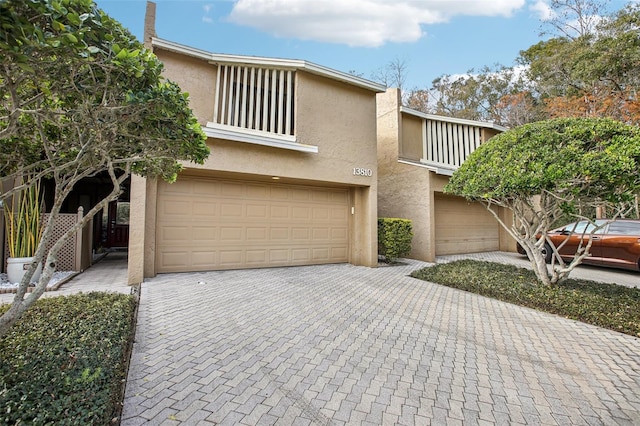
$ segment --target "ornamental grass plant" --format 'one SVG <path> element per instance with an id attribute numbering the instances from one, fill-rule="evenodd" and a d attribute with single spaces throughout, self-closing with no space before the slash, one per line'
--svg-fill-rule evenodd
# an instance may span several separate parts
<path id="1" fill-rule="evenodd" d="M 440 264 L 412 272 L 412 277 L 466 291 L 503 301 L 547 312 L 630 335 L 640 337 L 640 288 L 631 288 L 619 285 L 576 279 L 568 279 L 562 283 L 549 286 L 539 285 L 536 276 L 531 270 L 514 266 L 473 260 L 462 260 L 444 264 Z"/>
<path id="2" fill-rule="evenodd" d="M 41 209 L 42 205 L 40 187 L 40 181 L 38 180 L 12 197 L 10 202 L 4 205 L 4 211 L 6 236 L 10 257 L 15 258 L 33 257 L 39 245 L 42 233 L 41 218 Z M 28 176 L 20 184 L 29 182 Z"/>

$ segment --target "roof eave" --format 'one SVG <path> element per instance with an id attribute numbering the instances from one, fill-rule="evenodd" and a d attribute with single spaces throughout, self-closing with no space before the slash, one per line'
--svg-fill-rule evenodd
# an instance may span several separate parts
<path id="1" fill-rule="evenodd" d="M 406 107 L 400 107 L 400 111 L 404 113 L 426 119 L 448 122 L 458 124 L 468 125 L 480 127 L 489 128 L 503 132 L 508 130 L 508 129 L 495 123 L 464 119 L 442 116 L 433 114 L 429 114 Z"/>
<path id="2" fill-rule="evenodd" d="M 166 40 L 154 37 L 151 41 L 153 47 L 185 55 L 210 62 L 216 64 L 240 64 L 282 68 L 296 70 L 301 70 L 352 85 L 378 93 L 382 93 L 386 90 L 385 86 L 350 74 L 339 71 L 310 62 L 302 60 L 297 60 L 251 56 L 219 54 L 209 52 Z"/>

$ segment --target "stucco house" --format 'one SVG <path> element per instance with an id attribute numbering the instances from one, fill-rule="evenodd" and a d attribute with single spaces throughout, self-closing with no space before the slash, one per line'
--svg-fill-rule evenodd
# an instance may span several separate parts
<path id="1" fill-rule="evenodd" d="M 166 77 L 178 83 L 190 96 L 191 106 L 206 135 L 211 154 L 203 165 L 186 164 L 174 184 L 133 175 L 119 200 L 111 204 L 101 217 L 95 218 L 90 237 L 75 251 L 89 255 L 96 248 L 128 249 L 128 282 L 134 284 L 159 273 L 338 263 L 377 267 L 377 217 L 398 217 L 412 219 L 414 232 L 412 258 L 434 262 L 436 255 L 491 250 L 515 250 L 515 245 L 481 205 L 441 193 L 450 175 L 479 144 L 505 129 L 491 124 L 429 115 L 401 107 L 399 90 L 305 61 L 211 53 L 159 38 L 155 34 L 155 3 L 147 2 L 144 42 L 164 64 Z M 66 210 L 73 216 L 80 206 L 86 210 L 101 198 L 99 177 L 79 185 L 67 202 Z"/>
<path id="2" fill-rule="evenodd" d="M 148 3 L 145 25 L 145 43 L 165 65 L 165 76 L 179 84 L 190 96 L 191 107 L 207 135 L 211 154 L 204 165 L 186 164 L 174 184 L 133 176 L 131 180 L 129 230 L 129 283 L 137 283 L 158 273 L 348 262 L 356 265 L 377 266 L 377 215 L 376 94 L 385 91 L 382 85 L 305 61 L 211 53 L 157 38 L 154 30 L 155 4 Z"/>
<path id="3" fill-rule="evenodd" d="M 462 198 L 444 194 L 443 189 L 452 174 L 479 145 L 506 129 L 495 124 L 426 114 L 401 106 L 399 89 L 392 88 L 378 95 L 377 107 L 378 167 L 378 213 L 380 217 L 395 217 L 411 219 L 414 233 L 410 258 L 433 262 L 437 255 L 455 254 L 496 250 L 515 251 L 515 244 L 510 236 L 500 227 L 495 219 L 481 204 L 470 202 Z M 501 209 L 500 213 L 505 218 L 510 217 L 508 212 Z"/>

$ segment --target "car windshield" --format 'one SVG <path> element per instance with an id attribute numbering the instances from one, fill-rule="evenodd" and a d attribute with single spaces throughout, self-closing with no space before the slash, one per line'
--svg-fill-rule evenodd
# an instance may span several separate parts
<path id="1" fill-rule="evenodd" d="M 605 220 L 596 220 L 595 224 L 585 220 L 575 223 L 575 222 L 564 227 L 563 231 L 571 233 L 584 235 L 588 235 L 592 233 L 597 234 L 603 233 L 606 222 Z M 597 230 L 596 227 L 600 227 Z"/>

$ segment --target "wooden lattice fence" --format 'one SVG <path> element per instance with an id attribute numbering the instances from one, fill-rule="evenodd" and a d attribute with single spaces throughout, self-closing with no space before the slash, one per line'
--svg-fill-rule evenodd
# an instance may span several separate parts
<path id="1" fill-rule="evenodd" d="M 92 236 L 92 220 L 86 226 L 66 241 L 64 245 L 58 254 L 57 271 L 81 271 L 90 266 L 91 258 Z M 83 216 L 83 208 L 80 207 L 77 214 L 72 213 L 66 214 L 59 214 L 55 228 L 52 233 L 47 249 L 50 250 L 54 243 L 80 220 Z M 4 271 L 6 267 L 6 262 L 8 255 L 8 248 L 5 239 L 4 248 L 4 261 L 1 269 Z M 45 213 L 42 218 L 43 223 L 48 220 L 49 214 Z M 3 233 L 0 233 L 0 237 L 4 237 Z"/>

